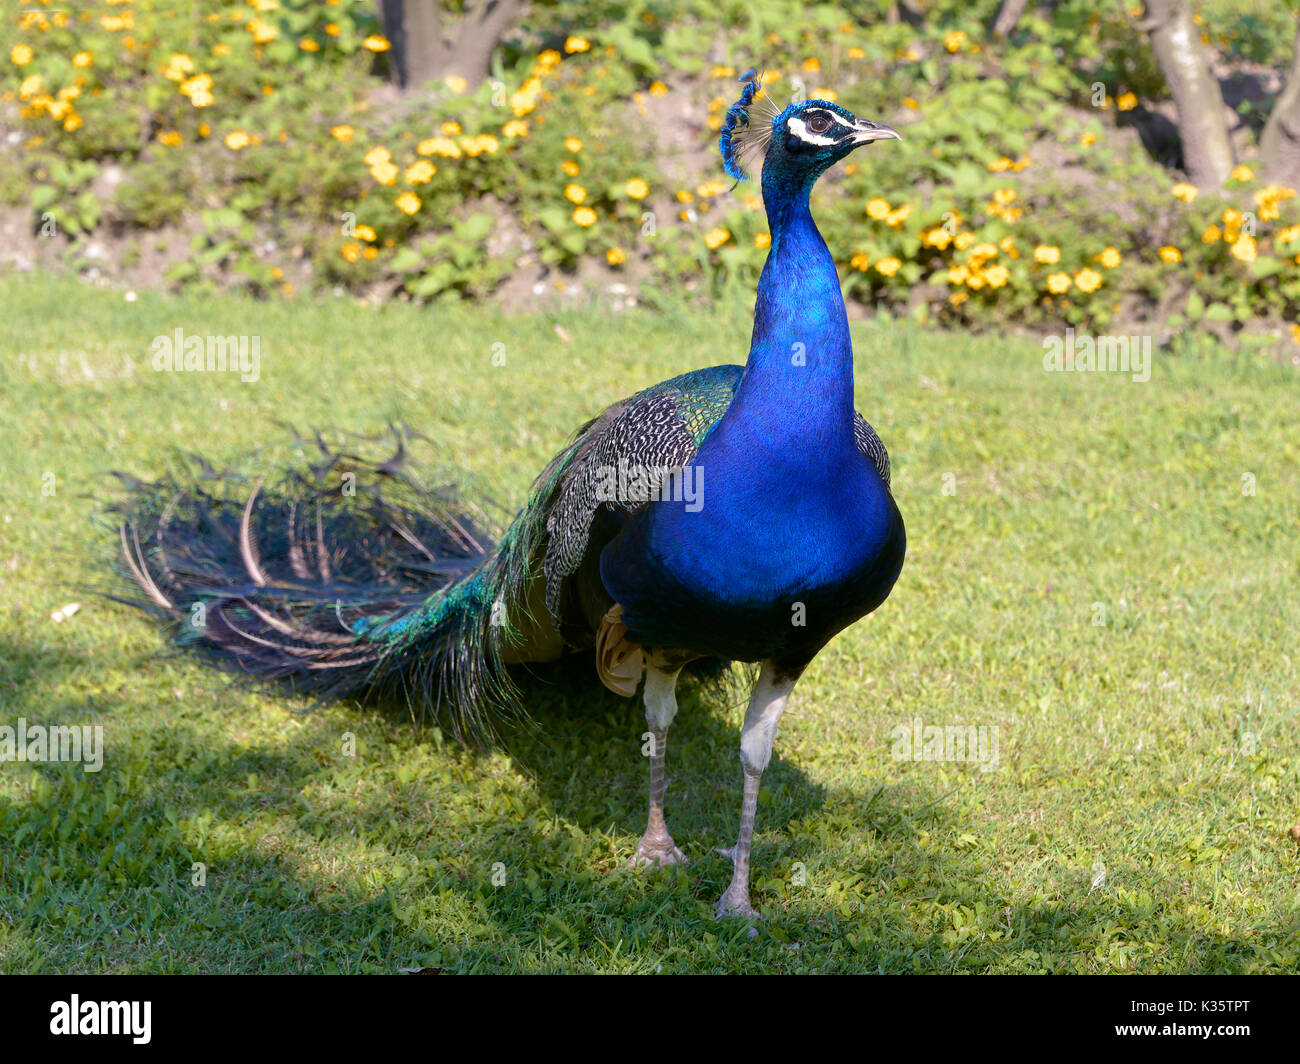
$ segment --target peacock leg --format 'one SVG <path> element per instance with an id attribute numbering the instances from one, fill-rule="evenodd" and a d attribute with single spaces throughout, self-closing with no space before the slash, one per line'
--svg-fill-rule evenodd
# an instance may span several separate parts
<path id="1" fill-rule="evenodd" d="M 687 860 L 675 844 L 666 827 L 663 811 L 663 803 L 666 790 L 665 759 L 667 731 L 677 712 L 675 686 L 681 666 L 673 667 L 651 655 L 647 663 L 644 693 L 645 711 L 650 734 L 650 795 L 647 827 L 630 862 L 633 866 L 686 864 Z"/>
<path id="2" fill-rule="evenodd" d="M 734 847 L 718 851 L 733 859 L 733 876 L 716 909 L 719 917 L 735 915 L 748 919 L 762 919 L 751 903 L 749 888 L 749 865 L 755 815 L 762 774 L 770 759 L 776 729 L 796 679 L 780 672 L 769 662 L 764 662 L 751 697 L 741 732 L 740 755 L 744 777 L 744 785 L 738 839 Z"/>

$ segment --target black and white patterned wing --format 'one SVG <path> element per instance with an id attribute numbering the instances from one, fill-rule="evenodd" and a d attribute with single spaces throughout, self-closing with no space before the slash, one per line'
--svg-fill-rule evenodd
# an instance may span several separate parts
<path id="1" fill-rule="evenodd" d="M 854 429 L 855 440 L 860 451 L 874 464 L 886 486 L 890 487 L 890 477 L 891 469 L 889 455 L 883 443 L 871 425 L 859 414 L 855 412 Z"/>
<path id="2" fill-rule="evenodd" d="M 693 461 L 701 442 L 728 407 L 743 370 L 737 366 L 720 366 L 687 374 L 645 391 L 612 408 L 582 431 L 561 471 L 559 486 L 546 519 L 547 544 L 544 562 L 547 607 L 558 626 L 563 580 L 578 570 L 587 551 L 593 519 L 601 505 L 626 512 L 636 512 L 658 496 L 664 480 Z"/>

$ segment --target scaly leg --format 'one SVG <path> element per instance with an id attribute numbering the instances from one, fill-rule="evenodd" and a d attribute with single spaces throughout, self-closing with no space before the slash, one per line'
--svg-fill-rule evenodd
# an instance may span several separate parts
<path id="1" fill-rule="evenodd" d="M 777 726 L 797 677 L 783 675 L 769 662 L 764 662 L 747 709 L 741 735 L 740 755 L 744 776 L 744 786 L 738 840 L 734 847 L 720 851 L 733 859 L 733 878 L 718 904 L 718 917 L 733 915 L 749 919 L 762 919 L 751 904 L 749 889 L 749 862 L 756 808 L 762 773 L 769 762 Z"/>
<path id="2" fill-rule="evenodd" d="M 668 833 L 663 815 L 663 803 L 666 791 L 665 760 L 667 730 L 677 712 L 675 685 L 681 666 L 672 667 L 666 662 L 652 655 L 647 663 L 644 697 L 646 717 L 651 735 L 649 815 L 646 829 L 630 862 L 633 866 L 686 864 L 687 860 Z"/>

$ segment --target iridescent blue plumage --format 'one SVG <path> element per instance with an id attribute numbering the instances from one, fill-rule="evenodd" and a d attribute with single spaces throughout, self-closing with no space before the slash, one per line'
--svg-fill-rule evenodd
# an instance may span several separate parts
<path id="1" fill-rule="evenodd" d="M 898 134 L 824 100 L 801 101 L 760 119 L 755 108 L 760 79 L 751 70 L 719 136 L 726 173 L 743 180 L 746 156 L 762 151 L 762 191 L 772 240 L 759 284 L 747 364 L 704 368 L 646 388 L 589 421 L 536 479 L 528 504 L 493 545 L 482 532 L 481 514 L 452 494 L 394 497 L 384 477 L 407 485 L 396 459 L 374 468 L 379 485 L 359 510 L 328 484 L 293 479 L 255 505 L 259 484 L 246 501 L 162 485 L 137 491 L 123 510 L 122 540 L 128 568 L 154 607 L 175 620 L 187 645 L 200 645 L 247 675 L 289 679 L 303 689 L 333 695 L 396 689 L 469 730 L 486 728 L 494 713 L 522 710 L 510 666 L 594 650 L 596 672 L 609 689 L 630 696 L 644 680 L 645 711 L 652 734 L 650 816 L 633 860 L 641 864 L 684 861 L 663 822 L 664 755 L 679 673 L 693 662 L 717 659 L 761 663 L 741 737 L 744 794 L 733 878 L 718 911 L 749 916 L 748 859 L 759 783 L 787 696 L 801 672 L 833 636 L 884 602 L 902 568 L 906 534 L 890 489 L 888 456 L 873 429 L 854 411 L 853 351 L 836 269 L 810 211 L 810 193 L 820 174 L 856 147 Z M 219 622 L 195 633 L 180 624 L 198 602 Z M 324 472 L 333 476 L 341 456 L 331 456 Z"/>

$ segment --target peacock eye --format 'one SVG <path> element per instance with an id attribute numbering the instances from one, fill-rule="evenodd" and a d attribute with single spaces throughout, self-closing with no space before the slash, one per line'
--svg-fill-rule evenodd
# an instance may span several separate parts
<path id="1" fill-rule="evenodd" d="M 812 115 L 808 120 L 807 126 L 810 131 L 816 134 L 824 134 L 829 130 L 832 124 L 830 118 L 823 114 Z"/>

